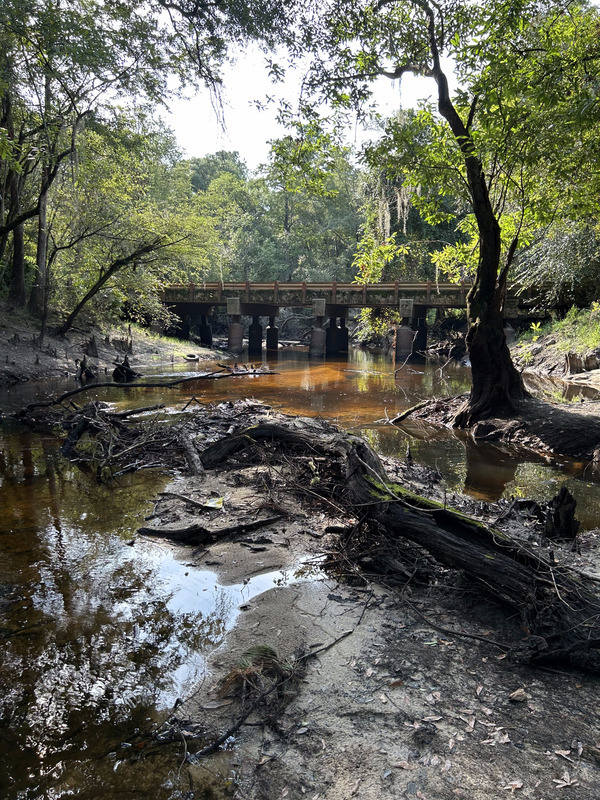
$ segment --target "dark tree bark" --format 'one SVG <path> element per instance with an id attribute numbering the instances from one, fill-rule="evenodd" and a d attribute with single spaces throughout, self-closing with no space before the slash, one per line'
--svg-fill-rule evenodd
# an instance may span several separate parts
<path id="1" fill-rule="evenodd" d="M 21 182 L 17 171 L 12 165 L 6 167 L 6 184 L 9 195 L 9 203 L 7 209 L 3 195 L 2 204 L 3 215 L 0 219 L 0 225 L 5 229 L 0 231 L 5 247 L 9 235 L 12 231 L 13 242 L 10 285 L 8 298 L 11 302 L 20 307 L 25 307 L 26 297 L 24 255 L 24 234 L 23 221 L 19 222 L 21 202 Z M 9 140 L 15 141 L 15 130 L 12 111 L 12 98 L 7 88 L 2 95 L 2 114 L 1 118 L 2 126 L 6 128 Z M 11 219 L 11 227 L 3 226 L 5 213 Z"/>
<path id="2" fill-rule="evenodd" d="M 28 308 L 31 313 L 41 317 L 44 313 L 45 303 L 45 294 L 47 283 L 47 256 L 48 232 L 47 228 L 48 194 L 50 186 L 49 180 L 50 174 L 48 168 L 44 167 L 42 171 L 42 178 L 38 206 L 39 210 L 38 217 L 37 245 L 36 250 L 36 273 L 29 300 Z"/>
<path id="3" fill-rule="evenodd" d="M 10 302 L 20 307 L 24 307 L 26 303 L 26 290 L 25 281 L 24 258 L 25 251 L 24 246 L 24 232 L 22 224 L 13 229 L 13 242 L 12 265 L 10 287 L 8 298 Z"/>
<path id="4" fill-rule="evenodd" d="M 441 67 L 434 11 L 429 4 L 421 0 L 415 0 L 427 16 L 429 29 L 429 43 L 433 66 L 432 73 L 438 87 L 438 106 L 440 113 L 446 120 L 460 148 L 464 161 L 472 204 L 479 232 L 479 260 L 476 277 L 467 299 L 469 326 L 467 342 L 472 371 L 472 387 L 468 401 L 454 419 L 455 427 L 469 427 L 479 420 L 492 416 L 501 416 L 513 410 L 515 401 L 525 396 L 521 376 L 513 366 L 503 329 L 503 309 L 506 292 L 507 272 L 518 243 L 516 237 L 511 246 L 506 263 L 501 270 L 501 246 L 500 227 L 493 209 L 482 163 L 478 156 L 468 125 L 464 123 L 451 101 L 447 78 Z"/>
<path id="5" fill-rule="evenodd" d="M 324 456 L 329 469 L 336 474 L 341 496 L 333 498 L 352 515 L 375 520 L 392 539 L 406 539 L 423 547 L 440 563 L 463 571 L 471 580 L 474 588 L 518 612 L 528 636 L 512 654 L 520 661 L 531 663 L 560 663 L 600 672 L 600 603 L 592 582 L 544 557 L 539 551 L 531 550 L 503 533 L 433 501 L 420 497 L 389 481 L 377 455 L 363 439 L 342 432 L 325 423 L 292 420 L 288 423 L 263 423 L 222 439 L 205 449 L 201 456 L 205 468 L 211 469 L 235 453 L 253 446 L 269 443 Z"/>

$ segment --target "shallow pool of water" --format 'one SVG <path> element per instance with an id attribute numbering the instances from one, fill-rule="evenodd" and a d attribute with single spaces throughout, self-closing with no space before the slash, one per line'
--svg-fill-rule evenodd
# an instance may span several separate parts
<path id="1" fill-rule="evenodd" d="M 268 573 L 238 586 L 222 586 L 213 573 L 195 569 L 170 545 L 133 536 L 151 510 L 151 501 L 173 476 L 152 471 L 125 476 L 109 486 L 97 484 L 58 454 L 59 440 L 5 425 L 0 432 L 0 635 L 0 797 L 9 799 L 150 797 L 161 800 L 185 797 L 179 770 L 181 754 L 154 752 L 146 757 L 147 735 L 168 717 L 178 698 L 187 697 L 205 676 L 207 654 L 220 646 L 239 613 L 239 605 L 276 583 L 298 579 L 292 574 Z M 586 527 L 597 527 L 600 487 L 576 462 L 529 462 L 491 447 L 476 447 L 466 435 L 410 423 L 402 431 L 384 422 L 425 397 L 453 395 L 469 387 L 469 371 L 458 366 L 406 366 L 397 373 L 387 357 L 354 350 L 347 361 L 309 361 L 304 353 L 282 353 L 271 364 L 278 374 L 186 382 L 173 389 L 153 388 L 97 389 L 88 393 L 122 408 L 164 402 L 170 414 L 183 408 L 193 396 L 200 404 L 255 397 L 288 413 L 323 416 L 364 434 L 382 454 L 403 456 L 409 443 L 414 458 L 441 470 L 449 492 L 466 490 L 478 498 L 492 500 L 504 493 L 542 498 L 551 496 L 566 482 L 579 500 L 579 515 Z M 74 388 L 73 382 L 57 381 L 0 391 L 0 408 L 10 410 L 54 392 Z M 212 367 L 201 362 L 191 370 L 187 364 L 178 371 L 180 378 Z"/>

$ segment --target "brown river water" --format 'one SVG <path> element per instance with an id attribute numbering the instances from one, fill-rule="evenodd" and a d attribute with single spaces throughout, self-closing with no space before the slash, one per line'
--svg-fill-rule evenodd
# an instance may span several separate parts
<path id="1" fill-rule="evenodd" d="M 171 472 L 139 472 L 108 486 L 96 484 L 60 456 L 56 438 L 22 431 L 7 423 L 0 430 L 0 798 L 6 800 L 77 798 L 151 798 L 224 797 L 230 778 L 227 758 L 212 762 L 213 786 L 191 788 L 181 780 L 182 748 L 148 746 L 149 736 L 168 718 L 178 699 L 188 696 L 205 676 L 205 656 L 220 646 L 238 617 L 240 605 L 277 583 L 302 579 L 292 574 L 268 573 L 236 586 L 221 586 L 215 574 L 186 566 L 185 555 L 164 543 L 133 536 L 152 507 L 152 499 L 174 476 Z M 160 401 L 176 412 L 194 395 L 202 402 L 218 402 L 250 396 L 292 414 L 324 416 L 363 434 L 381 454 L 403 456 L 409 442 L 413 457 L 436 468 L 443 474 L 449 493 L 463 490 L 484 501 L 512 495 L 547 499 L 566 483 L 578 500 L 578 516 L 586 529 L 600 527 L 600 487 L 579 463 L 527 461 L 490 447 L 475 446 L 466 435 L 410 424 L 400 431 L 385 421 L 425 397 L 455 394 L 469 388 L 469 370 L 459 366 L 406 366 L 396 375 L 388 357 L 354 350 L 345 361 L 308 361 L 305 352 L 281 352 L 273 365 L 279 374 L 188 383 L 171 390 L 154 389 L 98 390 L 97 396 L 124 409 Z M 15 387 L 0 391 L 0 410 L 8 411 L 49 393 L 74 388 L 66 381 Z M 555 384 L 547 389 L 556 400 L 572 391 Z M 211 369 L 203 361 L 192 370 Z"/>

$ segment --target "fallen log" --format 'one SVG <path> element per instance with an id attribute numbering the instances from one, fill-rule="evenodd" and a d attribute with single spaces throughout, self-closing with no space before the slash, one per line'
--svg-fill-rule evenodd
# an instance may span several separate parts
<path id="1" fill-rule="evenodd" d="M 230 536 L 255 530 L 281 520 L 283 515 L 275 515 L 269 517 L 247 522 L 238 522 L 231 525 L 215 529 L 211 529 L 198 523 L 193 523 L 187 526 L 175 528 L 153 527 L 143 527 L 137 530 L 141 534 L 165 538 L 189 545 L 201 545 Z"/>
<path id="2" fill-rule="evenodd" d="M 205 471 L 197 449 L 192 439 L 183 431 L 179 435 L 178 439 L 184 453 L 188 466 L 190 474 L 197 476 L 202 475 Z"/>
<path id="3" fill-rule="evenodd" d="M 559 663 L 600 672 L 600 604 L 592 583 L 576 572 L 557 564 L 504 533 L 434 501 L 419 496 L 390 481 L 378 456 L 365 441 L 319 420 L 292 420 L 288 422 L 265 422 L 219 440 L 202 452 L 201 459 L 206 470 L 251 447 L 286 449 L 321 456 L 338 489 L 332 499 L 352 515 L 373 520 L 394 540 L 408 540 L 427 550 L 439 563 L 462 571 L 471 581 L 474 589 L 519 612 L 522 626 L 529 634 L 511 654 L 519 662 L 537 664 Z"/>

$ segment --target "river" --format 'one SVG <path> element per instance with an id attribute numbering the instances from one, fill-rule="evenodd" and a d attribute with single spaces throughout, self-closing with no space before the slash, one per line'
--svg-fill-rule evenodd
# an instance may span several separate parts
<path id="1" fill-rule="evenodd" d="M 236 586 L 221 586 L 215 574 L 186 566 L 185 551 L 135 535 L 157 494 L 176 476 L 168 471 L 146 471 L 123 477 L 112 485 L 98 485 L 59 455 L 57 438 L 26 432 L 6 422 L 0 431 L 0 636 L 3 645 L 0 666 L 0 797 L 10 800 L 143 797 L 164 800 L 188 797 L 189 786 L 180 786 L 182 748 L 148 746 L 149 733 L 158 730 L 180 698 L 188 696 L 205 675 L 205 655 L 222 645 L 228 629 L 235 623 L 242 603 L 278 582 L 297 579 L 292 575 L 266 574 Z M 354 350 L 346 361 L 308 361 L 305 352 L 282 351 L 273 365 L 279 374 L 186 383 L 172 390 L 135 388 L 89 392 L 122 408 L 165 402 L 170 413 L 181 409 L 193 395 L 201 402 L 225 402 L 249 395 L 290 414 L 320 415 L 363 434 L 382 454 L 404 456 L 408 443 L 414 458 L 440 470 L 449 494 L 461 490 L 488 502 L 504 494 L 547 499 L 566 483 L 578 500 L 578 515 L 585 529 L 599 526 L 600 488 L 581 464 L 564 460 L 528 462 L 490 446 L 476 447 L 465 434 L 436 430 L 421 424 L 408 424 L 402 432 L 385 421 L 424 398 L 458 393 L 469 388 L 469 370 L 457 365 L 404 366 L 397 374 L 387 357 Z M 71 382 L 17 386 L 0 392 L 0 409 L 8 411 L 49 393 L 74 388 Z M 214 760 L 203 798 L 225 796 L 229 779 L 227 758 Z M 181 378 L 191 373 L 189 363 L 177 371 Z M 204 371 L 212 366 L 202 362 L 192 368 Z"/>

